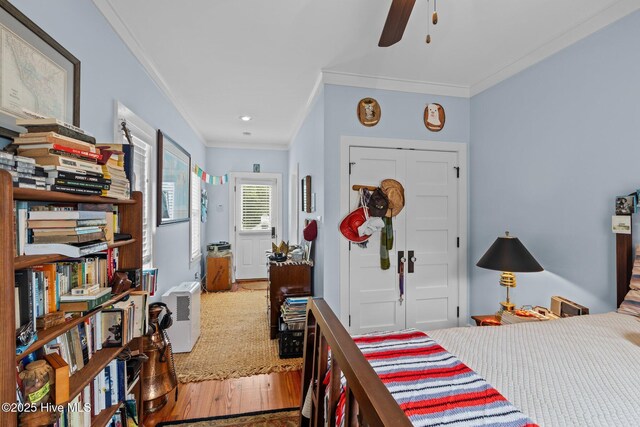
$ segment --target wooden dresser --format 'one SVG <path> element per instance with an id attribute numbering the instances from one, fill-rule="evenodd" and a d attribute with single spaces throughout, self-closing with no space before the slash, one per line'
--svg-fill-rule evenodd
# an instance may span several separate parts
<path id="1" fill-rule="evenodd" d="M 268 290 L 268 315 L 271 339 L 276 339 L 278 331 L 278 319 L 280 315 L 280 309 L 282 304 L 287 297 L 298 296 L 308 296 L 313 295 L 312 272 L 313 265 L 312 262 L 268 262 L 269 285 Z"/>

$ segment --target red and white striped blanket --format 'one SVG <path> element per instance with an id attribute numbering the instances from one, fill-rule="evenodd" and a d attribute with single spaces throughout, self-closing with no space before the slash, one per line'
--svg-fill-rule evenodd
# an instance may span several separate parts
<path id="1" fill-rule="evenodd" d="M 414 426 L 424 426 L 463 427 L 474 426 L 517 427 L 532 427 L 537 425 L 517 409 L 486 381 L 424 333 L 416 330 L 405 330 L 400 332 L 380 333 L 354 337 L 355 342 Z M 343 426 L 344 404 L 344 389 L 343 394 L 339 400 L 336 417 L 336 425 Z"/>

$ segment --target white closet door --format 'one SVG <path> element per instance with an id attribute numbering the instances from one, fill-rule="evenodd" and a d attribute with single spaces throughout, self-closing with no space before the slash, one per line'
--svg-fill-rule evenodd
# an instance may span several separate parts
<path id="1" fill-rule="evenodd" d="M 406 326 L 426 330 L 458 326 L 457 314 L 459 281 L 458 274 L 458 199 L 457 154 L 449 152 L 421 151 L 408 151 L 407 162 L 407 178 L 405 183 L 406 215 L 406 250 L 414 252 L 415 261 L 412 274 L 407 271 Z"/>
<path id="2" fill-rule="evenodd" d="M 397 249 L 405 247 L 405 214 L 402 213 L 392 220 L 395 232 L 393 249 L 389 253 L 391 267 L 383 271 L 380 266 L 380 232 L 376 232 L 369 240 L 366 248 L 362 248 L 352 243 L 349 254 L 350 278 L 350 331 L 355 334 L 377 331 L 390 331 L 405 328 L 405 303 L 399 302 L 399 287 L 397 257 Z M 404 150 L 351 147 L 350 152 L 351 171 L 349 188 L 356 184 L 378 186 L 383 179 L 392 178 L 404 184 L 406 171 L 406 158 Z M 358 192 L 350 190 L 350 206 L 353 210 L 358 205 Z"/>

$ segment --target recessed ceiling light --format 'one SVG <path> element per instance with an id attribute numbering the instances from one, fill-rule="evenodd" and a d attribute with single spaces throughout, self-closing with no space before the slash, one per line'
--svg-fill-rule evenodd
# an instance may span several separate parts
<path id="1" fill-rule="evenodd" d="M 244 115 L 239 117 L 240 119 L 241 120 L 246 122 L 252 120 L 252 117 L 247 115 Z"/>
<path id="2" fill-rule="evenodd" d="M 251 132 L 245 131 L 244 130 L 243 135 L 247 136 L 251 136 L 252 134 Z"/>

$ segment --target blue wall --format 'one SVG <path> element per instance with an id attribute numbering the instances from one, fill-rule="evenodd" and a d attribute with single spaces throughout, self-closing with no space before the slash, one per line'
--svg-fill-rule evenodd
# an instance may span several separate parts
<path id="1" fill-rule="evenodd" d="M 339 165 L 341 135 L 420 140 L 432 140 L 465 143 L 469 141 L 470 118 L 470 99 L 360 88 L 330 85 L 326 85 L 324 91 L 324 214 L 325 220 L 324 233 L 324 297 L 336 313 L 340 313 L 339 294 L 340 287 L 339 272 L 339 242 L 342 238 L 338 230 L 339 221 L 348 213 L 340 211 L 340 187 L 339 178 L 341 168 L 348 165 Z M 364 97 L 373 97 L 379 102 L 382 111 L 381 120 L 376 126 L 368 128 L 361 125 L 356 116 L 356 104 Z M 441 103 L 446 110 L 446 125 L 442 131 L 434 133 L 427 130 L 423 122 L 424 107 L 431 102 Z"/>
<path id="2" fill-rule="evenodd" d="M 470 186 L 471 204 L 471 247 L 470 251 L 471 313 L 489 313 L 496 310 L 504 292 L 497 284 L 499 273 L 480 269 L 474 265 L 497 236 L 508 230 L 519 238 L 547 271 L 543 273 L 518 274 L 519 284 L 513 295 L 516 304 L 548 305 L 551 295 L 563 295 L 598 312 L 615 309 L 615 240 L 610 230 L 615 196 L 631 192 L 640 187 L 637 169 L 640 156 L 640 51 L 636 43 L 640 38 L 640 13 L 636 12 L 473 98 L 471 102 Z"/>
<path id="3" fill-rule="evenodd" d="M 253 172 L 253 163 L 260 163 L 262 173 L 282 173 L 283 204 L 282 208 L 283 218 L 283 229 L 281 235 L 283 239 L 287 241 L 288 223 L 288 151 L 279 150 L 232 149 L 223 148 L 206 148 L 206 170 L 215 175 L 222 175 L 232 172 Z M 228 224 L 229 218 L 229 208 L 228 204 L 229 190 L 229 185 L 222 185 L 216 186 L 206 185 L 208 196 L 208 218 L 206 228 L 206 235 L 207 243 L 218 241 L 230 241 Z"/>
<path id="4" fill-rule="evenodd" d="M 318 223 L 318 236 L 314 243 L 312 248 L 314 263 L 314 295 L 323 295 L 324 250 L 325 232 L 324 212 L 325 208 L 324 178 L 324 91 L 321 87 L 298 133 L 292 140 L 289 152 L 289 177 L 298 169 L 298 182 L 307 175 L 311 175 L 312 183 L 312 192 L 316 194 L 316 211 L 312 213 L 302 212 L 300 196 L 298 196 L 296 210 L 298 217 L 297 243 L 301 243 L 305 219 L 323 218 Z M 300 192 L 300 183 L 296 188 Z"/>
<path id="5" fill-rule="evenodd" d="M 94 134 L 99 142 L 114 141 L 114 103 L 117 99 L 153 127 L 162 129 L 189 151 L 194 160 L 204 159 L 205 149 L 199 138 L 171 103 L 150 78 L 142 66 L 112 29 L 108 23 L 91 1 L 63 0 L 52 1 L 44 0 L 14 0 L 14 5 L 81 61 L 81 127 Z M 159 227 L 155 233 L 154 248 L 155 265 L 159 267 L 159 287 L 161 291 L 194 277 L 194 273 L 200 271 L 199 266 L 189 267 L 189 222 Z"/>

